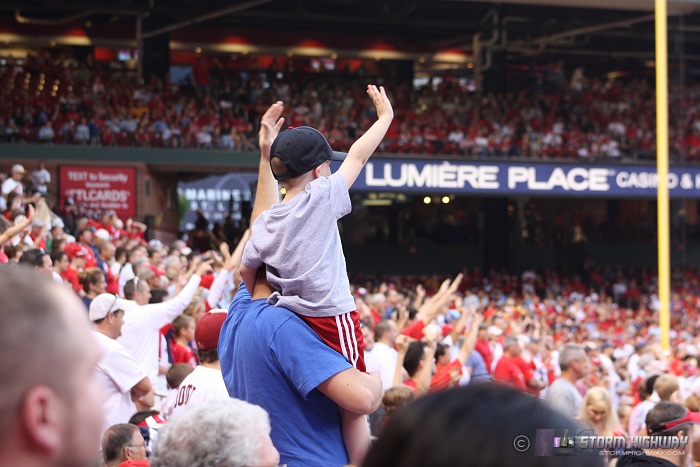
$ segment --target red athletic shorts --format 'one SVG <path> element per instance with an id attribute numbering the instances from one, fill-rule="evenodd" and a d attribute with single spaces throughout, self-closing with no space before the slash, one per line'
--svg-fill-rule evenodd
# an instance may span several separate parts
<path id="1" fill-rule="evenodd" d="M 359 312 L 357 310 L 340 315 L 329 317 L 310 317 L 299 315 L 317 334 L 328 346 L 334 349 L 344 356 L 352 365 L 360 371 L 366 372 L 366 368 L 364 358 L 364 338 L 360 327 Z"/>

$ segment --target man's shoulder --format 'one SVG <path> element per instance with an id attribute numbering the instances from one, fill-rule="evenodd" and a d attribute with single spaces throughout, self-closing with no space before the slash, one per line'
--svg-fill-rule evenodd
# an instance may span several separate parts
<path id="1" fill-rule="evenodd" d="M 269 304 L 263 299 L 253 300 L 245 289 L 237 293 L 229 309 L 229 315 L 226 320 L 229 326 L 234 323 L 240 326 L 260 326 L 264 325 L 267 327 L 274 325 L 281 326 L 297 315 L 288 309 Z"/>
<path id="2" fill-rule="evenodd" d="M 565 379 L 560 377 L 556 379 L 550 386 L 548 390 L 548 395 L 551 396 L 555 395 L 560 396 L 572 394 L 577 393 L 577 388 Z"/>
<path id="3" fill-rule="evenodd" d="M 91 332 L 97 344 L 100 349 L 102 355 L 102 359 L 104 360 L 116 353 L 121 353 L 128 352 L 122 344 L 116 340 L 111 338 L 100 332 L 93 330 Z"/>

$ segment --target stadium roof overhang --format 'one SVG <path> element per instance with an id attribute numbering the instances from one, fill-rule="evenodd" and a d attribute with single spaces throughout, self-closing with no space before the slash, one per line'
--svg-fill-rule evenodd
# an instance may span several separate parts
<path id="1" fill-rule="evenodd" d="M 438 61 L 468 62 L 477 48 L 506 53 L 511 60 L 564 59 L 576 55 L 578 60 L 621 59 L 652 60 L 654 51 L 654 0 L 502 0 L 496 3 L 467 0 L 318 0 L 252 0 L 231 2 L 223 0 L 6 0 L 0 3 L 0 43 L 40 45 L 50 36 L 58 44 L 113 46 L 134 46 L 137 35 L 145 38 L 168 31 L 172 50 L 194 50 L 195 45 L 211 53 L 246 53 L 291 54 L 327 56 L 333 54 L 358 57 L 417 60 L 425 56 Z M 685 61 L 700 62 L 700 1 L 682 0 L 669 3 L 669 37 L 671 57 L 682 57 Z M 304 37 L 313 39 L 304 45 Z"/>

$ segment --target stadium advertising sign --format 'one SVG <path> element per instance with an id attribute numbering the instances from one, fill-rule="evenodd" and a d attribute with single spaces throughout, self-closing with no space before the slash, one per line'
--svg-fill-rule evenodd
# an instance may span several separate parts
<path id="1" fill-rule="evenodd" d="M 178 195 L 180 200 L 181 222 L 181 228 L 188 230 L 192 229 L 197 218 L 196 211 L 201 211 L 210 224 L 216 222 L 223 223 L 226 215 L 230 213 L 233 221 L 237 223 L 243 218 L 246 202 L 249 208 L 252 202 L 251 184 L 257 180 L 257 174 L 232 174 L 214 175 L 191 182 L 179 182 L 178 187 Z"/>
<path id="2" fill-rule="evenodd" d="M 654 167 L 637 165 L 594 165 L 484 162 L 380 159 L 369 161 L 352 189 L 368 191 L 380 191 L 465 193 L 576 196 L 616 196 L 649 197 L 656 196 L 658 178 Z M 678 197 L 700 198 L 700 168 L 676 168 L 669 168 L 668 184 L 671 196 Z"/>
<path id="3" fill-rule="evenodd" d="M 61 166 L 59 170 L 60 190 L 60 205 L 65 206 L 66 200 L 70 199 L 78 206 L 99 211 L 113 210 L 120 218 L 124 219 L 136 216 L 136 168 L 120 167 L 96 167 L 74 166 Z"/>

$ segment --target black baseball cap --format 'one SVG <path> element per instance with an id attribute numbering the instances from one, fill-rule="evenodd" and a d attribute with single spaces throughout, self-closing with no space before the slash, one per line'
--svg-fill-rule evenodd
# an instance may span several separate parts
<path id="1" fill-rule="evenodd" d="M 301 126 L 287 129 L 281 132 L 272 143 L 270 155 L 271 159 L 277 157 L 286 165 L 287 171 L 283 173 L 273 174 L 277 180 L 285 180 L 299 176 L 311 170 L 329 160 L 338 161 L 344 161 L 348 153 L 333 151 L 329 143 L 319 131 L 311 127 Z"/>

